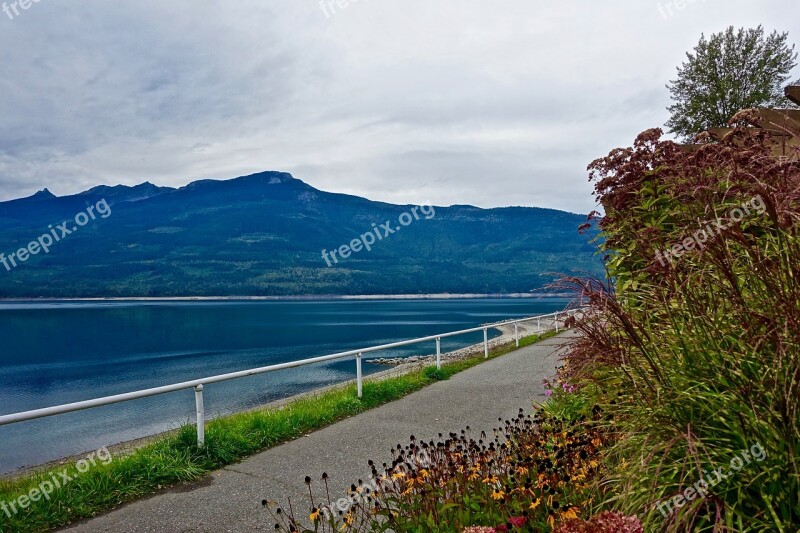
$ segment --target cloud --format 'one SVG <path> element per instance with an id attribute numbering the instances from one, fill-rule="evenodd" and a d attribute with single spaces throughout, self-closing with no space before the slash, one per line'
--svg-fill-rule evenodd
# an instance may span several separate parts
<path id="1" fill-rule="evenodd" d="M 101 183 L 182 185 L 194 179 L 231 177 L 260 170 L 285 170 L 317 187 L 386 201 L 489 206 L 533 205 L 585 212 L 595 207 L 585 169 L 588 162 L 633 139 L 639 131 L 665 122 L 668 94 L 664 85 L 702 32 L 719 31 L 729 24 L 753 26 L 762 23 L 800 37 L 800 6 L 787 0 L 760 6 L 753 2 L 713 0 L 689 4 L 665 20 L 657 2 L 575 0 L 568 5 L 515 0 L 493 3 L 464 0 L 360 0 L 326 17 L 317 0 L 216 2 L 209 0 L 121 3 L 40 1 L 11 20 L 0 14 L 0 48 L 4 52 L 0 78 L 0 200 L 26 195 L 45 187 L 58 194 L 70 194 Z"/>

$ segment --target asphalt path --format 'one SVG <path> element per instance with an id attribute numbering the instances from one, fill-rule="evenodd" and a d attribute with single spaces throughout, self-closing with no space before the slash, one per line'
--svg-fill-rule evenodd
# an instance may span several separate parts
<path id="1" fill-rule="evenodd" d="M 284 502 L 290 497 L 297 514 L 306 514 L 309 504 L 304 477 L 309 476 L 317 480 L 323 472 L 327 472 L 334 500 L 345 495 L 346 488 L 359 479 L 368 479 L 370 471 L 367 461 L 372 458 L 376 463 L 391 462 L 390 450 L 399 443 L 408 445 L 410 434 L 424 440 L 437 439 L 439 433 L 459 432 L 468 425 L 474 434 L 489 432 L 499 425 L 499 418 L 506 419 L 517 415 L 521 407 L 529 413 L 534 402 L 543 402 L 545 398 L 542 379 L 554 376 L 561 348 L 573 333 L 567 332 L 557 336 L 488 361 L 391 403 L 347 419 L 298 439 L 270 449 L 213 473 L 196 483 L 174 487 L 92 519 L 71 526 L 63 531 L 84 532 L 169 532 L 229 532 L 274 531 L 274 523 L 260 503 L 265 499 Z"/>

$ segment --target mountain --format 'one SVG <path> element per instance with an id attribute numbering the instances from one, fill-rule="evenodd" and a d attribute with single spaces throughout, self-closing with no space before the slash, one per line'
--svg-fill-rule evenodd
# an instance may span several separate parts
<path id="1" fill-rule="evenodd" d="M 104 198 L 112 205 L 115 203 L 130 202 L 134 202 L 148 199 L 165 193 L 174 191 L 174 188 L 164 187 L 158 187 L 148 182 L 132 187 L 122 185 L 112 186 L 97 186 L 76 196 L 80 196 L 94 198 Z"/>
<path id="2" fill-rule="evenodd" d="M 541 208 L 516 207 L 485 209 L 470 206 L 428 207 L 393 205 L 348 195 L 320 191 L 286 173 L 266 172 L 229 180 L 201 180 L 177 189 L 144 183 L 137 186 L 100 186 L 76 195 L 57 197 L 45 190 L 27 198 L 0 203 L 0 250 L 6 261 L 0 264 L 0 297 L 126 297 L 464 293 L 520 293 L 542 288 L 553 279 L 552 273 L 602 271 L 591 240 L 595 233 L 577 234 L 577 227 L 586 220 L 586 216 Z M 46 234 L 53 244 L 22 262 L 17 251 Z M 363 239 L 349 252 L 339 249 L 356 239 Z M 13 252 L 17 267 L 8 262 Z"/>

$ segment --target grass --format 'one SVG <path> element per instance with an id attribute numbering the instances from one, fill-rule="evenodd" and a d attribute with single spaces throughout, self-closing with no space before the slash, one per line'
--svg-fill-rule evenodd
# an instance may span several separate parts
<path id="1" fill-rule="evenodd" d="M 0 533 L 47 531 L 82 519 L 91 517 L 170 486 L 199 480 L 212 471 L 237 462 L 253 454 L 294 439 L 343 419 L 396 400 L 438 381 L 445 380 L 458 373 L 486 361 L 481 355 L 476 357 L 443 364 L 442 368 L 429 367 L 386 379 L 364 380 L 362 399 L 357 398 L 355 384 L 295 400 L 278 409 L 250 411 L 213 420 L 206 425 L 206 446 L 200 449 L 196 445 L 196 434 L 194 425 L 184 426 L 172 435 L 164 437 L 106 464 L 99 463 L 50 495 L 48 499 L 40 499 L 11 517 L 0 508 Z M 71 478 L 76 472 L 76 466 L 72 464 L 35 473 L 23 477 L 0 481 L 0 504 L 14 501 L 53 476 L 60 479 L 58 472 L 66 468 Z M 554 332 L 522 338 L 519 346 L 524 347 L 553 336 Z M 490 359 L 498 357 L 516 349 L 513 342 L 490 351 Z"/>

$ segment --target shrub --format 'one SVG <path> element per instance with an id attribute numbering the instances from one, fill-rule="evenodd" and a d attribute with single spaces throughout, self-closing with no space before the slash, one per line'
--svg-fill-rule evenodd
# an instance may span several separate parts
<path id="1" fill-rule="evenodd" d="M 603 512 L 586 521 L 579 519 L 574 519 L 566 521 L 554 529 L 554 533 L 643 533 L 643 528 L 637 517 L 629 517 L 617 512 Z"/>
<path id="2" fill-rule="evenodd" d="M 721 143 L 705 144 L 691 152 L 661 138 L 659 129 L 642 133 L 632 148 L 616 150 L 591 165 L 597 196 L 607 213 L 601 223 L 610 281 L 572 279 L 567 281 L 592 307 L 586 318 L 577 325 L 584 335 L 574 343 L 568 358 L 571 378 L 590 381 L 604 398 L 623 436 L 612 451 L 617 474 L 608 479 L 618 496 L 612 506 L 627 514 L 639 514 L 647 531 L 672 530 L 796 531 L 800 523 L 800 271 L 800 164 L 772 157 L 765 132 L 739 126 Z M 751 463 L 666 514 L 658 504 L 676 497 L 710 476 L 712 470 L 729 464 L 756 445 L 764 448 L 765 460 Z M 736 117 L 737 122 L 753 120 L 747 112 Z"/>

